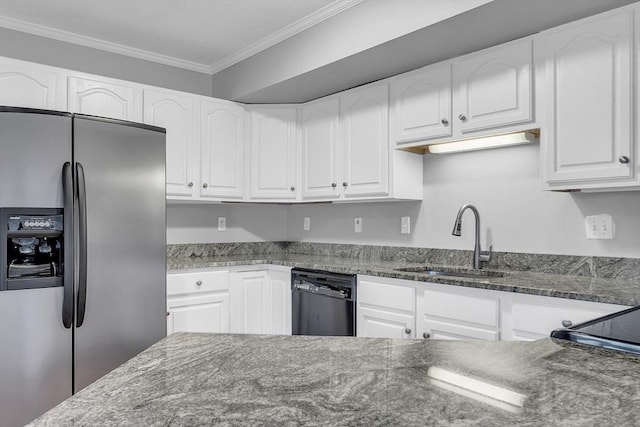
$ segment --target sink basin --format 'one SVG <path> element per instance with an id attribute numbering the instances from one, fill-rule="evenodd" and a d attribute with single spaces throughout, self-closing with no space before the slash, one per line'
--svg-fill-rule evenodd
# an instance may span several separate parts
<path id="1" fill-rule="evenodd" d="M 502 277 L 506 274 L 501 272 L 486 270 L 481 270 L 458 268 L 432 267 L 423 266 L 419 267 L 407 267 L 394 269 L 397 271 L 417 273 L 436 276 L 446 276 L 470 278 L 479 278 Z"/>

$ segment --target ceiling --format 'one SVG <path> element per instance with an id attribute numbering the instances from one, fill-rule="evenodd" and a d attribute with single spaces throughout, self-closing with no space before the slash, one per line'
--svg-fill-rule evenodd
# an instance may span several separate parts
<path id="1" fill-rule="evenodd" d="M 127 55 L 201 72 L 213 74 L 357 4 L 363 0 L 128 0 L 0 0 L 0 26 L 7 28 Z"/>

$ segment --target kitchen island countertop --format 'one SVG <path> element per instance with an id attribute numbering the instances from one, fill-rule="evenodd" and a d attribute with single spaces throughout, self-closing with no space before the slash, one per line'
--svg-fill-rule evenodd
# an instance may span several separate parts
<path id="1" fill-rule="evenodd" d="M 640 419 L 640 356 L 558 341 L 548 338 L 533 342 L 504 342 L 409 340 L 338 337 L 228 335 L 177 333 L 162 340 L 34 421 L 30 426 L 194 426 L 198 425 L 429 426 L 638 426 Z"/>
<path id="2" fill-rule="evenodd" d="M 570 275 L 551 274 L 527 271 L 497 270 L 505 273 L 504 277 L 461 278 L 450 276 L 432 276 L 425 274 L 397 271 L 398 268 L 419 266 L 421 264 L 378 260 L 365 258 L 352 258 L 298 254 L 275 254 L 271 255 L 260 254 L 252 255 L 204 257 L 178 257 L 168 258 L 167 267 L 171 272 L 188 269 L 232 267 L 267 264 L 323 270 L 336 272 L 392 278 L 501 291 L 623 305 L 630 306 L 640 305 L 640 280 L 609 278 L 599 278 Z"/>

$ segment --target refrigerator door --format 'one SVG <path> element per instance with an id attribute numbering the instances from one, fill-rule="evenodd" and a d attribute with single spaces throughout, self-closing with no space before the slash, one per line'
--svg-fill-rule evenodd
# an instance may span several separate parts
<path id="1" fill-rule="evenodd" d="M 78 252 L 86 244 L 86 259 L 82 252 L 78 254 L 78 302 L 75 335 L 74 393 L 78 391 L 140 352 L 166 335 L 166 242 L 165 195 L 165 134 L 152 127 L 85 116 L 74 116 L 74 159 L 77 173 L 78 199 Z"/>
<path id="2" fill-rule="evenodd" d="M 0 427 L 22 426 L 70 396 L 72 392 L 72 329 L 65 328 L 62 321 L 63 287 L 0 291 Z M 0 107 L 0 207 L 63 208 L 62 173 L 64 163 L 71 161 L 71 118 L 70 114 L 6 107 Z M 7 262 L 5 254 L 0 254 L 3 262 Z"/>

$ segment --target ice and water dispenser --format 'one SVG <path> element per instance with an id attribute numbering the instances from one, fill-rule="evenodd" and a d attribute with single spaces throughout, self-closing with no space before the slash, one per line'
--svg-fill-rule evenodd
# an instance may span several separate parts
<path id="1" fill-rule="evenodd" d="M 0 218 L 2 226 L 0 230 L 0 258 L 2 262 L 0 273 L 0 290 L 11 290 L 63 286 L 63 258 L 64 248 L 63 209 L 49 208 L 0 208 Z"/>

